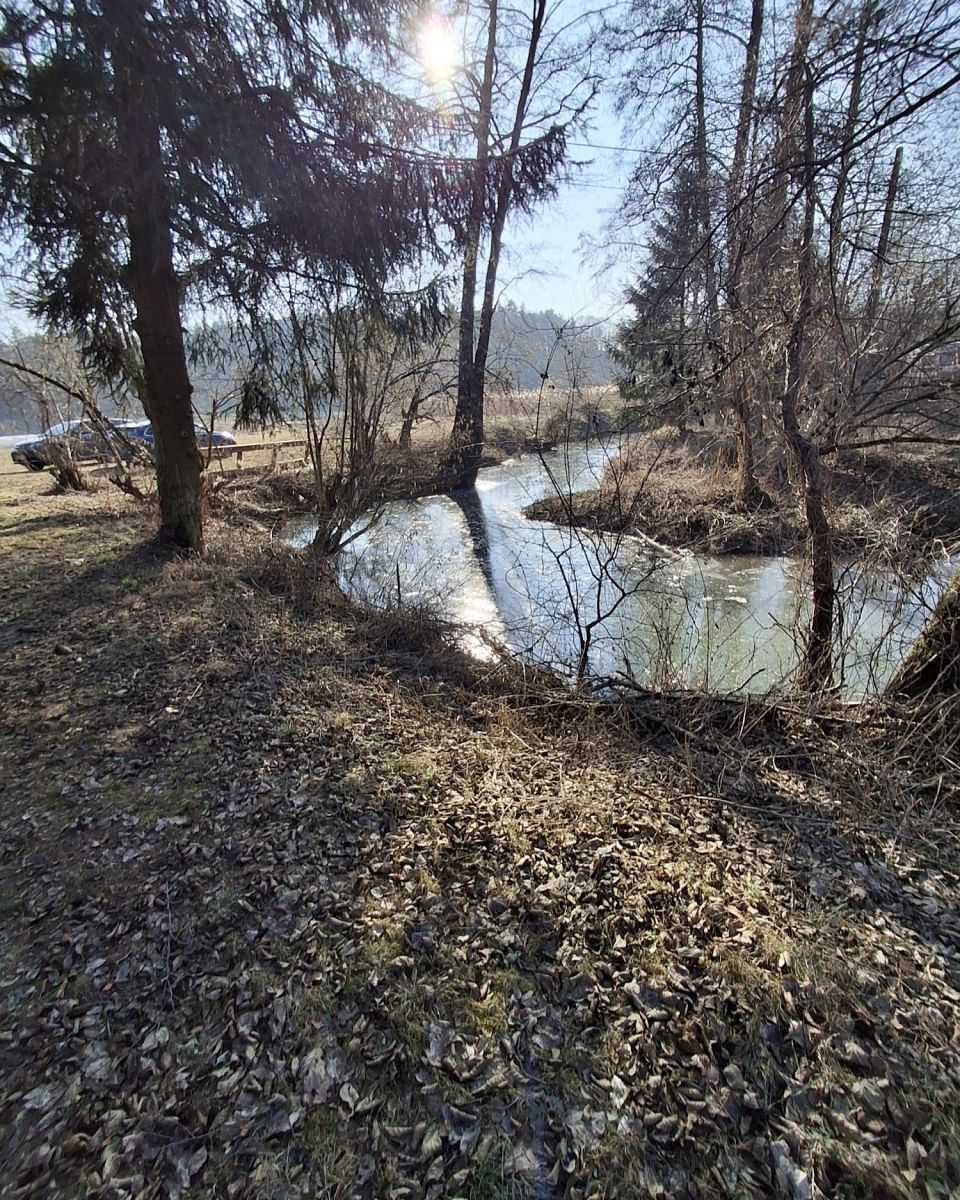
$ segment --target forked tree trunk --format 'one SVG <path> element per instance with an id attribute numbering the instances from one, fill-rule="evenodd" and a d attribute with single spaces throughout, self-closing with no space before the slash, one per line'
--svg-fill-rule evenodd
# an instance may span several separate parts
<path id="1" fill-rule="evenodd" d="M 419 406 L 419 399 L 413 398 L 403 414 L 401 427 L 398 439 L 398 447 L 404 451 L 410 451 L 412 444 L 412 433 Z"/>
<path id="2" fill-rule="evenodd" d="M 483 414 L 486 369 L 496 296 L 496 284 L 502 245 L 502 239 L 509 208 L 512 188 L 512 169 L 513 157 L 520 147 L 524 121 L 527 112 L 543 27 L 547 12 L 547 0 L 534 0 L 526 59 L 507 152 L 509 157 L 500 177 L 490 238 L 474 361 L 474 386 L 476 402 Z"/>
<path id="3" fill-rule="evenodd" d="M 464 246 L 463 278 L 458 336 L 458 372 L 456 408 L 447 458 L 442 472 L 450 489 L 468 488 L 475 484 L 482 453 L 484 436 L 483 389 L 477 387 L 474 352 L 477 270 L 485 207 L 486 182 L 489 159 L 497 33 L 498 0 L 489 0 L 489 16 L 477 128 L 477 151 L 471 208 Z"/>
<path id="4" fill-rule="evenodd" d="M 125 217 L 129 242 L 128 285 L 135 309 L 134 327 L 140 342 L 144 380 L 144 406 L 153 428 L 161 530 L 174 544 L 202 552 L 201 474 L 202 466 L 193 423 L 192 394 L 182 329 L 180 286 L 175 270 L 169 192 L 163 161 L 158 100 L 150 80 L 150 67 L 136 51 L 145 44 L 144 11 L 141 0 L 109 0 L 104 12 L 113 29 L 112 51 L 118 112 L 118 145 L 129 170 Z"/>
<path id="5" fill-rule="evenodd" d="M 953 577 L 929 619 L 888 686 L 888 693 L 911 699 L 920 699 L 960 691 L 960 570 Z"/>
<path id="6" fill-rule="evenodd" d="M 475 314 L 478 257 L 483 217 L 483 199 L 486 187 L 496 54 L 497 0 L 490 0 L 490 14 L 478 126 L 478 150 L 474 202 L 476 206 L 465 249 L 458 366 L 458 397 L 447 472 L 453 488 L 472 487 L 475 483 L 484 443 L 484 409 L 486 369 L 496 298 L 496 286 L 504 229 L 510 206 L 513 179 L 512 164 L 520 148 L 547 10 L 547 0 L 533 0 L 530 35 L 527 45 L 525 63 L 490 228 L 490 239 L 479 318 Z"/>

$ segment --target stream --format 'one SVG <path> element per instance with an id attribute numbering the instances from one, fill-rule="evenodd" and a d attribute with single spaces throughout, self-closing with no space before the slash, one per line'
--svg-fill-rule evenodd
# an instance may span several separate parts
<path id="1" fill-rule="evenodd" d="M 479 657 L 494 655 L 491 642 L 507 646 L 514 653 L 569 675 L 575 674 L 582 655 L 591 676 L 627 675 L 641 685 L 762 694 L 787 684 L 798 662 L 798 648 L 807 610 L 808 583 L 802 562 L 787 557 L 663 555 L 638 538 L 598 534 L 524 518 L 522 509 L 549 494 L 568 495 L 595 487 L 613 450 L 595 442 L 574 445 L 547 455 L 516 458 L 480 473 L 475 491 L 389 503 L 379 521 L 341 552 L 341 581 L 347 592 L 376 605 L 427 605 L 463 629 L 464 646 Z M 844 623 L 837 658 L 842 691 L 851 698 L 882 689 L 929 613 L 946 582 L 947 570 L 909 588 L 891 576 L 851 564 L 838 564 L 837 582 Z M 309 544 L 316 526 L 305 519 L 290 524 L 285 535 L 293 545 Z"/>

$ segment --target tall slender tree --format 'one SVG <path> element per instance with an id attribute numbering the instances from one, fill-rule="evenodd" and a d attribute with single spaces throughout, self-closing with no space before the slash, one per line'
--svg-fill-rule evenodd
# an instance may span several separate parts
<path id="1" fill-rule="evenodd" d="M 584 46 L 588 40 L 581 21 L 567 22 L 562 11 L 543 0 L 529 0 L 529 9 L 502 8 L 499 0 L 483 0 L 476 22 L 483 36 L 482 66 L 463 114 L 473 134 L 473 197 L 464 237 L 462 291 L 459 321 L 457 403 L 445 471 L 447 483 L 453 489 L 474 485 L 484 442 L 484 392 L 499 269 L 507 220 L 512 211 L 530 211 L 553 192 L 566 162 L 568 131 L 579 123 L 597 91 L 597 81 Z M 483 285 L 478 314 L 477 292 L 484 249 Z"/>
<path id="2" fill-rule="evenodd" d="M 760 492 L 756 476 L 753 436 L 753 405 L 749 394 L 745 361 L 749 340 L 742 283 L 746 251 L 750 241 L 752 200 L 744 191 L 749 145 L 755 122 L 757 85 L 764 20 L 764 0 L 752 0 L 749 32 L 745 52 L 731 165 L 726 190 L 726 265 L 725 290 L 729 316 L 727 339 L 727 363 L 732 374 L 731 395 L 738 428 L 738 456 L 737 497 L 742 504 L 753 504 Z"/>

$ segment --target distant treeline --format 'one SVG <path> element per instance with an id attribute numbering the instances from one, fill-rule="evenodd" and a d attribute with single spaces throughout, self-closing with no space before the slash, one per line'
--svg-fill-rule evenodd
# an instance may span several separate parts
<path id="1" fill-rule="evenodd" d="M 499 307 L 494 314 L 491 332 L 491 369 L 520 390 L 539 388 L 543 373 L 559 386 L 575 384 L 584 387 L 608 383 L 613 379 L 613 365 L 607 351 L 608 330 L 599 323 L 588 318 L 575 322 L 562 317 L 552 310 L 528 311 L 508 301 Z"/>
<path id="2" fill-rule="evenodd" d="M 548 385 L 588 387 L 611 382 L 613 371 L 606 345 L 607 329 L 588 318 L 574 323 L 551 310 L 529 311 L 508 300 L 494 314 L 491 337 L 490 371 L 504 386 L 527 390 L 539 388 L 546 374 Z M 0 434 L 37 433 L 50 423 L 79 416 L 80 404 L 56 387 L 8 367 L 0 366 Z M 246 364 L 243 358 L 231 352 L 214 354 L 211 361 L 203 362 L 204 354 L 195 347 L 194 403 L 204 417 L 216 406 L 219 423 L 229 424 L 239 382 Z M 29 335 L 0 346 L 0 357 L 20 362 L 74 388 L 78 385 L 78 365 L 74 350 L 48 335 Z M 140 416 L 143 412 L 133 392 L 126 387 L 112 388 L 90 382 L 94 398 L 105 416 Z M 211 336 L 209 329 L 200 347 L 218 342 L 222 349 L 230 340 Z"/>

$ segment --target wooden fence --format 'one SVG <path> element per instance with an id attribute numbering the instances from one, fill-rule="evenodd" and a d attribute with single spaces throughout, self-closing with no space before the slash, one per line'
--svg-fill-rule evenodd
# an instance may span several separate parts
<path id="1" fill-rule="evenodd" d="M 308 462 L 307 440 L 294 438 L 209 447 L 201 444 L 200 451 L 204 464 L 224 464 L 235 458 L 234 471 L 239 472 L 245 469 L 263 469 L 276 470 L 280 463 L 280 450 L 300 447 L 301 453 L 294 461 L 303 466 Z M 253 467 L 243 468 L 243 455 L 270 452 L 269 464 L 259 463 Z M 98 466 L 109 469 L 116 465 L 111 461 L 100 458 L 76 459 L 79 466 L 89 468 Z M 0 472 L 4 476 L 22 474 L 28 469 L 15 464 L 12 469 Z M 44 470 L 52 470 L 53 466 L 46 466 Z"/>
<path id="2" fill-rule="evenodd" d="M 298 446 L 302 452 L 298 460 L 304 465 L 308 460 L 307 439 L 284 439 L 250 443 L 240 443 L 228 446 L 201 447 L 201 455 L 206 463 L 209 453 L 211 464 L 214 460 L 220 463 L 235 457 L 237 470 L 242 469 L 242 462 L 244 454 L 270 452 L 269 469 L 276 470 L 279 464 L 280 450 Z"/>

